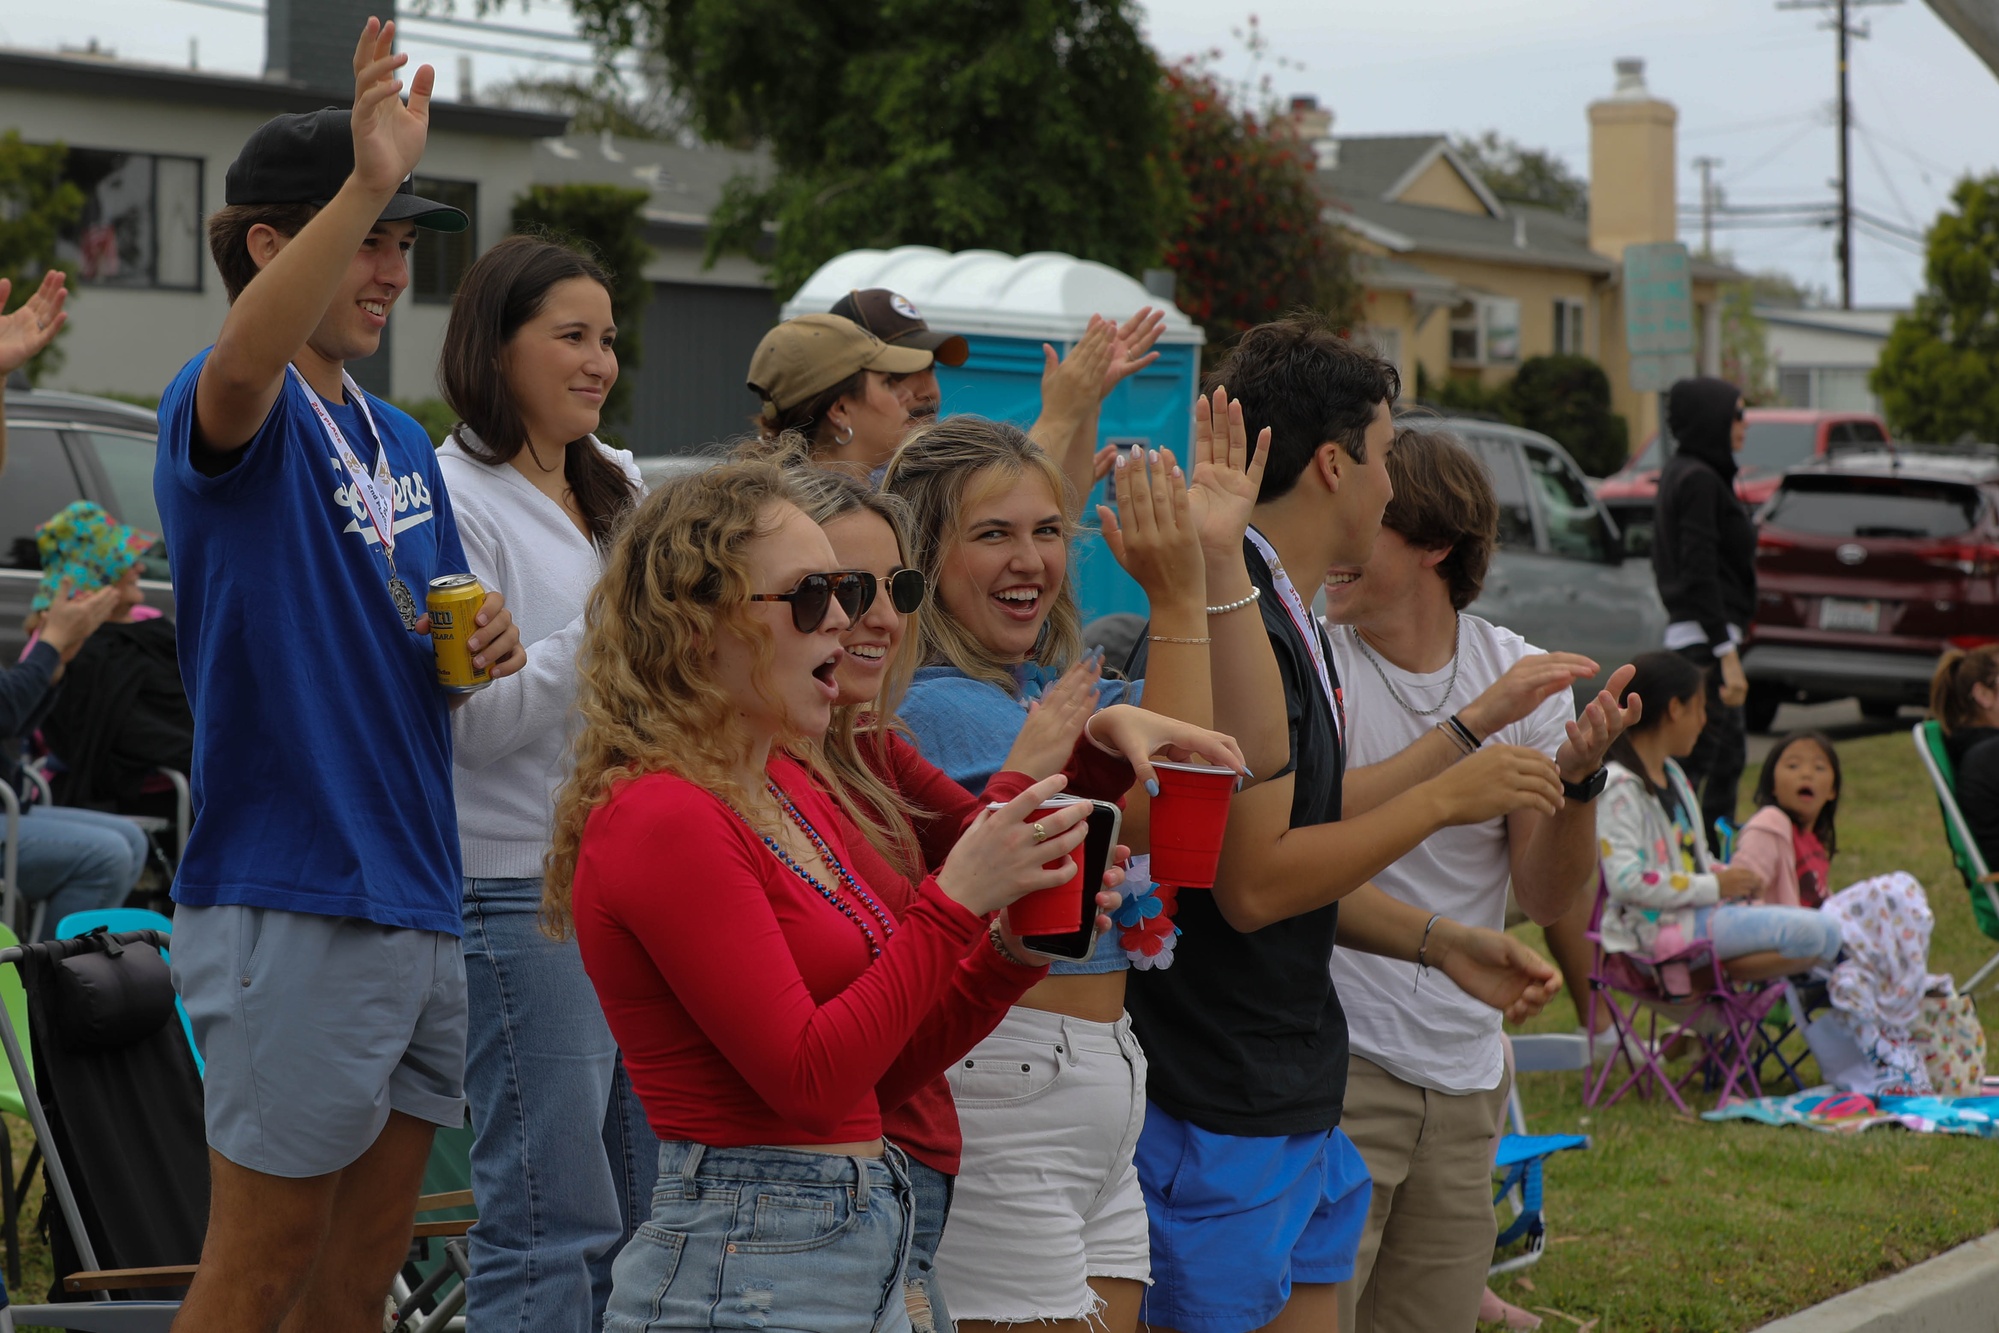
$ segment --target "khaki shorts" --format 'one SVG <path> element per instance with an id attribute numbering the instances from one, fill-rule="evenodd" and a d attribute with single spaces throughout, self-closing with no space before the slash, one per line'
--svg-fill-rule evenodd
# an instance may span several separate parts
<path id="1" fill-rule="evenodd" d="M 206 1064 L 204 1096 L 208 1144 L 239 1166 L 269 1175 L 300 1178 L 329 1174 L 349 1166 L 375 1142 L 392 1109 L 441 1126 L 463 1125 L 467 1005 L 460 941 L 454 935 L 276 909 L 227 905 L 177 908 L 172 945 L 172 974 Z"/>
<path id="2" fill-rule="evenodd" d="M 1492 1201 L 1494 1140 L 1501 1128 L 1511 1076 L 1494 1089 L 1453 1096 L 1406 1083 L 1358 1054 L 1351 1056 L 1342 1126 L 1366 1161 L 1374 1190 L 1352 1280 L 1339 1285 L 1340 1333 L 1431 1333 L 1474 1328 L 1496 1238 L 1496 1218 Z"/>

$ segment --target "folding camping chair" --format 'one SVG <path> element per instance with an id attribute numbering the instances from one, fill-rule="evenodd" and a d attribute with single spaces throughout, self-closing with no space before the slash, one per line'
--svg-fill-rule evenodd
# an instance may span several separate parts
<path id="1" fill-rule="evenodd" d="M 1599 868 L 1597 899 L 1587 934 L 1593 946 L 1589 1029 L 1595 1032 L 1598 1003 L 1604 1005 L 1619 1038 L 1612 1053 L 1585 1083 L 1585 1106 L 1612 1105 L 1629 1091 L 1645 1097 L 1656 1087 L 1684 1114 L 1691 1114 L 1681 1094 L 1696 1075 L 1707 1077 L 1718 1092 L 1718 1106 L 1739 1095 L 1762 1096 L 1758 1071 L 1763 1021 L 1783 992 L 1772 983 L 1744 984 L 1729 979 L 1708 940 L 1696 940 L 1671 955 L 1649 956 L 1607 952 L 1602 946 L 1601 919 L 1608 902 L 1607 885 Z M 1697 1045 L 1699 1057 L 1677 1080 L 1663 1067 L 1663 1047 L 1676 1032 Z M 1688 995 L 1669 994 L 1658 981 L 1658 967 L 1667 964 L 1684 964 L 1692 985 Z M 1612 1075 L 1621 1063 L 1628 1075 L 1612 1089 Z"/>
<path id="2" fill-rule="evenodd" d="M 1940 725 L 1935 720 L 1924 720 L 1911 729 L 1914 744 L 1932 784 L 1939 806 L 1952 858 L 1971 897 L 1975 920 L 1982 934 L 1999 941 L 1999 875 L 1989 872 L 1976 841 L 1972 836 L 1955 797 L 1955 777 Z M 1958 991 L 1969 996 L 1999 965 L 1999 953 L 1993 954 Z"/>
<path id="3" fill-rule="evenodd" d="M 1489 1277 L 1537 1264 L 1545 1248 L 1547 1231 L 1544 1211 L 1543 1168 L 1547 1159 L 1557 1152 L 1587 1148 L 1591 1140 L 1585 1135 L 1528 1135 L 1518 1088 L 1518 1076 L 1526 1073 L 1589 1069 L 1590 1057 L 1589 1039 L 1575 1034 L 1547 1034 L 1512 1037 L 1515 1083 L 1509 1094 L 1507 1110 L 1511 1131 L 1502 1137 L 1495 1159 L 1495 1171 L 1502 1174 L 1494 1200 L 1495 1209 L 1504 1201 L 1512 1210 L 1512 1220 L 1497 1236 L 1496 1251 L 1524 1241 L 1521 1252 L 1491 1263 Z"/>
<path id="4" fill-rule="evenodd" d="M 0 1333 L 18 1324 L 119 1333 L 165 1333 L 180 1302 L 165 1297 L 192 1282 L 207 1219 L 208 1177 L 200 1082 L 190 1046 L 174 1016 L 161 959 L 146 956 L 170 943 L 162 931 L 140 930 L 0 948 L 0 976 L 13 964 L 26 991 L 28 1025 L 37 1059 L 31 1068 L 13 1016 L 0 1005 L 0 1039 L 34 1131 L 48 1187 L 51 1248 L 62 1291 L 76 1301 L 0 1310 Z M 93 953 L 112 961 L 98 966 L 130 969 L 117 978 L 125 995 L 140 995 L 139 1003 L 88 1012 L 57 970 Z M 416 1235 L 461 1238 L 471 1221 L 418 1222 Z M 418 1200 L 419 1212 L 468 1205 L 468 1192 Z M 438 1333 L 445 1325 L 427 1322 L 414 1327 Z"/>

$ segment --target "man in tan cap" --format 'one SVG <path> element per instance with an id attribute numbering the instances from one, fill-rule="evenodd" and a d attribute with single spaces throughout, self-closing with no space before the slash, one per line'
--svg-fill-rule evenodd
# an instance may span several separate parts
<path id="1" fill-rule="evenodd" d="M 872 472 L 884 466 L 913 423 L 910 404 L 898 389 L 903 378 L 928 374 L 934 387 L 934 352 L 923 348 L 891 345 L 846 317 L 833 314 L 809 314 L 782 322 L 765 335 L 752 357 L 747 386 L 764 401 L 757 423 L 759 433 L 769 439 L 784 431 L 796 431 L 809 441 L 815 458 L 856 463 Z"/>

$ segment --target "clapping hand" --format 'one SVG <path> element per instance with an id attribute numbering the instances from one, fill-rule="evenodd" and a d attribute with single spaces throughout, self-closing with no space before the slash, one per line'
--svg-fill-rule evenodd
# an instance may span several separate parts
<path id="1" fill-rule="evenodd" d="M 1113 470 L 1116 510 L 1100 504 L 1097 511 L 1105 541 L 1118 561 L 1140 585 L 1156 607 L 1165 602 L 1188 603 L 1198 609 L 1205 599 L 1205 564 L 1185 478 L 1170 450 L 1147 451 L 1135 445 L 1127 455 L 1118 455 Z"/>
<path id="2" fill-rule="evenodd" d="M 1165 312 L 1148 306 L 1142 308 L 1121 325 L 1114 326 L 1110 363 L 1101 381 L 1099 399 L 1107 398 L 1119 383 L 1158 360 L 1159 354 L 1153 348 L 1165 328 Z"/>
<path id="3" fill-rule="evenodd" d="M 1269 427 L 1260 432 L 1253 452 L 1249 449 L 1240 401 L 1229 400 L 1225 387 L 1218 387 L 1210 398 L 1206 396 L 1196 398 L 1193 450 L 1193 484 L 1189 496 L 1192 519 L 1199 532 L 1202 548 L 1210 557 L 1241 561 L 1242 539 L 1259 496 L 1270 440 Z"/>
<path id="4" fill-rule="evenodd" d="M 1039 698 L 1029 703 L 1029 714 L 1002 765 L 1002 770 L 1026 774 L 1038 781 L 1064 770 L 1087 723 L 1097 707 L 1102 655 L 1100 648 L 1070 667 L 1057 682 L 1046 687 Z"/>
<path id="5" fill-rule="evenodd" d="M 1098 316 L 1092 316 L 1081 339 L 1070 349 L 1066 357 L 1059 356 L 1052 344 L 1043 344 L 1044 366 L 1041 385 L 1043 418 L 1053 416 L 1070 423 L 1080 423 L 1096 409 L 1101 399 L 1103 381 L 1113 372 L 1116 326 Z"/>
<path id="6" fill-rule="evenodd" d="M 44 272 L 36 292 L 11 314 L 0 315 L 0 379 L 22 366 L 49 345 L 66 322 L 67 316 L 64 307 L 67 297 L 64 273 L 57 268 Z M 12 286 L 10 281 L 0 278 L 0 307 L 4 307 Z"/>
<path id="7" fill-rule="evenodd" d="M 355 154 L 354 179 L 367 190 L 393 192 L 414 169 L 423 154 L 428 129 L 428 109 L 436 74 L 430 65 L 421 66 L 411 80 L 407 105 L 402 99 L 403 82 L 394 75 L 410 58 L 393 50 L 396 25 L 369 18 L 354 53 L 355 94 L 351 120 Z"/>
<path id="8" fill-rule="evenodd" d="M 1629 696 L 1627 706 L 1620 707 L 1617 701 L 1635 675 L 1635 667 L 1628 663 L 1613 673 L 1606 686 L 1575 720 L 1567 724 L 1567 739 L 1557 752 L 1557 763 L 1565 780 L 1580 783 L 1601 767 L 1612 743 L 1642 716 L 1642 702 L 1635 694 Z"/>
<path id="9" fill-rule="evenodd" d="M 1458 717 L 1480 737 L 1487 738 L 1531 715 L 1548 698 L 1597 672 L 1598 664 L 1584 655 L 1562 652 L 1532 652 L 1516 661 L 1503 675 L 1462 710 Z"/>

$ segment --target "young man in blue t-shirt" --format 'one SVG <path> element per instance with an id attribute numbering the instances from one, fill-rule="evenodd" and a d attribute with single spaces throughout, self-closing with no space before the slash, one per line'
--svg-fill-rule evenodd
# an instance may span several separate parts
<path id="1" fill-rule="evenodd" d="M 155 490 L 177 587 L 181 663 L 196 721 L 194 824 L 175 886 L 174 976 L 207 1061 L 205 1104 L 213 1194 L 200 1268 L 175 1329 L 264 1333 L 309 1310 L 311 1328 L 373 1330 L 411 1234 L 414 1206 L 435 1126 L 462 1124 L 466 1013 L 448 699 L 437 683 L 422 601 L 430 579 L 467 568 L 428 437 L 408 416 L 357 389 L 343 363 L 376 352 L 389 308 L 408 284 L 407 253 L 417 229 L 463 230 L 464 214 L 413 194 L 409 178 L 424 148 L 433 71 L 418 69 L 404 105 L 392 28 L 370 20 L 357 47 L 355 108 L 279 117 L 255 132 L 230 168 L 209 241 L 232 305 L 214 345 L 191 360 L 162 396 Z M 488 595 L 470 646 L 498 678 L 526 661 L 499 594 Z"/>
<path id="2" fill-rule="evenodd" d="M 1341 899 L 1365 894 L 1388 914 L 1367 948 L 1440 969 L 1466 991 L 1499 1007 L 1540 1003 L 1555 973 L 1509 936 L 1405 917 L 1368 880 L 1441 827 L 1489 820 L 1522 808 L 1554 812 L 1562 792 L 1554 761 L 1525 747 L 1490 746 L 1350 819 L 1342 819 L 1346 732 L 1342 692 L 1310 600 L 1333 566 L 1365 564 L 1393 490 L 1386 474 L 1398 377 L 1392 366 L 1310 320 L 1284 320 L 1247 331 L 1212 378 L 1239 402 L 1246 439 L 1269 431 L 1268 455 L 1244 555 L 1258 594 L 1253 611 L 1210 607 L 1210 614 L 1260 614 L 1275 661 L 1261 695 L 1290 739 L 1283 769 L 1235 797 L 1214 892 L 1182 895 L 1174 966 L 1134 974 L 1126 1004 L 1149 1061 L 1147 1113 L 1136 1160 L 1150 1219 L 1152 1279 L 1142 1320 L 1155 1333 L 1243 1333 L 1334 1328 L 1337 1283 L 1350 1278 L 1372 1191 L 1364 1163 L 1339 1129 L 1348 1061 L 1346 1023 L 1329 973 Z"/>

